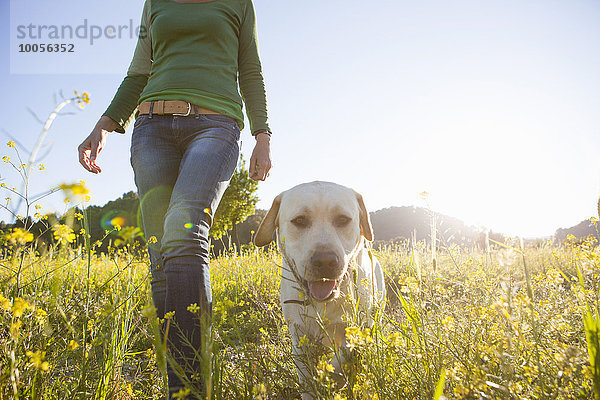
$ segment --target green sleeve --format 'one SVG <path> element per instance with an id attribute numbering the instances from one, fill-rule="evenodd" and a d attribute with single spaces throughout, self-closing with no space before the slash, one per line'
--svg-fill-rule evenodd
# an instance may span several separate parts
<path id="1" fill-rule="evenodd" d="M 239 76 L 239 83 L 241 94 L 245 104 L 246 110 L 250 123 L 251 132 L 263 129 L 270 130 L 267 121 L 267 114 L 266 93 L 259 55 L 255 13 L 254 6 L 251 0 L 246 1 L 246 8 L 240 31 L 239 44 L 238 64 Z"/>
<path id="2" fill-rule="evenodd" d="M 150 31 L 150 0 L 146 0 L 142 15 L 140 32 L 132 61 L 127 72 L 126 76 L 117 91 L 112 101 L 104 114 L 117 122 L 119 126 L 116 131 L 123 134 L 128 126 L 134 118 L 134 112 L 136 111 L 140 95 L 147 83 L 152 62 L 152 47 Z"/>

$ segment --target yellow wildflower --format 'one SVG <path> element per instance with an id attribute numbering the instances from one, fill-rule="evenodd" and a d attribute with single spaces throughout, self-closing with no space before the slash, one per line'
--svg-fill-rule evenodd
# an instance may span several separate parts
<path id="1" fill-rule="evenodd" d="M 453 317 L 449 315 L 442 319 L 442 324 L 450 329 L 452 329 L 454 326 L 455 321 Z"/>
<path id="2" fill-rule="evenodd" d="M 359 328 L 354 326 L 351 326 L 346 328 L 346 339 L 348 344 L 348 348 L 351 350 L 359 344 L 360 344 L 361 340 L 361 333 Z"/>
<path id="3" fill-rule="evenodd" d="M 12 311 L 14 316 L 18 318 L 22 316 L 23 312 L 27 309 L 31 307 L 27 301 L 19 297 L 15 298 L 12 307 Z"/>
<path id="4" fill-rule="evenodd" d="M 7 311 L 11 309 L 11 301 L 6 298 L 1 294 L 0 295 L 0 308 L 1 308 Z"/>
<path id="5" fill-rule="evenodd" d="M 65 184 L 60 184 L 60 189 L 64 192 L 67 199 L 70 200 L 74 198 L 80 199 L 90 193 L 89 189 L 85 185 L 85 181 L 81 181 L 79 183 Z"/>
<path id="6" fill-rule="evenodd" d="M 301 337 L 299 343 L 299 347 L 303 347 L 307 345 L 308 345 L 309 341 L 306 335 L 305 335 Z"/>
<path id="7" fill-rule="evenodd" d="M 317 374 L 318 374 L 320 378 L 323 378 L 329 371 L 329 373 L 334 372 L 334 368 L 332 364 L 329 363 L 326 359 L 322 358 L 319 362 L 317 366 Z"/>
<path id="8" fill-rule="evenodd" d="M 200 307 L 195 303 L 192 304 L 187 307 L 187 309 L 188 311 L 194 314 L 198 313 L 200 311 Z"/>
<path id="9" fill-rule="evenodd" d="M 7 146 L 11 148 L 15 148 L 15 141 L 12 140 L 8 142 L 7 145 Z"/>
<path id="10" fill-rule="evenodd" d="M 36 352 L 28 351 L 26 353 L 27 356 L 30 357 L 30 363 L 38 369 L 43 371 L 47 371 L 49 368 L 49 363 L 46 361 L 44 361 L 46 352 L 37 350 Z"/>
<path id="11" fill-rule="evenodd" d="M 174 317 L 175 313 L 175 311 L 169 311 L 171 312 L 167 312 L 164 317 L 166 319 L 172 319 Z"/>
<path id="12" fill-rule="evenodd" d="M 11 323 L 10 330 L 10 334 L 12 337 L 16 337 L 18 334 L 19 330 L 22 325 L 22 321 L 20 319 L 13 323 Z"/>
<path id="13" fill-rule="evenodd" d="M 54 233 L 54 237 L 59 243 L 63 245 L 71 243 L 75 240 L 76 236 L 71 228 L 66 225 L 62 224 L 58 224 L 53 226 Z"/>
<path id="14" fill-rule="evenodd" d="M 3 237 L 5 241 L 12 245 L 24 245 L 29 242 L 33 241 L 34 237 L 32 233 L 25 230 L 21 228 L 13 228 L 12 232 L 4 235 Z"/>
<path id="15" fill-rule="evenodd" d="M 329 372 L 334 372 L 335 369 L 334 368 L 332 364 L 328 363 L 325 364 L 325 369 Z"/>

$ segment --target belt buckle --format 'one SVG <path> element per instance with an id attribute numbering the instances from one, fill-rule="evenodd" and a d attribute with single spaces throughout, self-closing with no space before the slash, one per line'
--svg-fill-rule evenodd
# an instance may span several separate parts
<path id="1" fill-rule="evenodd" d="M 187 113 L 184 114 L 176 113 L 171 114 L 174 116 L 189 116 L 191 111 L 191 103 L 187 102 L 188 106 Z"/>

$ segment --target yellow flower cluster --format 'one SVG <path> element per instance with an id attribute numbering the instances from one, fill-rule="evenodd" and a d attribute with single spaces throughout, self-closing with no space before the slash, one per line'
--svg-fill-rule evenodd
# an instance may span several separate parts
<path id="1" fill-rule="evenodd" d="M 32 308 L 30 304 L 25 300 L 19 297 L 18 297 L 14 299 L 13 304 L 11 310 L 13 314 L 16 318 L 20 318 L 25 310 L 27 309 L 31 309 Z"/>
<path id="2" fill-rule="evenodd" d="M 77 183 L 67 184 L 62 184 L 60 185 L 60 189 L 73 195 L 81 195 L 88 194 L 89 190 L 85 187 L 85 181 L 81 181 Z"/>
<path id="3" fill-rule="evenodd" d="M 14 246 L 21 246 L 33 241 L 34 237 L 32 233 L 25 230 L 21 228 L 13 228 L 12 232 L 4 234 L 2 238 L 4 242 L 8 243 Z"/>
<path id="4" fill-rule="evenodd" d="M 42 371 L 48 371 L 50 365 L 49 364 L 45 359 L 46 352 L 38 350 L 39 351 L 33 352 L 31 351 L 27 351 L 26 354 L 30 359 L 30 362 L 33 366 Z"/>
<path id="5" fill-rule="evenodd" d="M 404 294 L 418 294 L 420 289 L 420 283 L 418 279 L 412 276 L 408 276 L 405 280 L 400 282 L 400 292 Z"/>
<path id="6" fill-rule="evenodd" d="M 351 326 L 346 328 L 346 339 L 348 344 L 348 348 L 351 350 L 357 347 L 364 346 L 373 342 L 373 338 L 371 334 L 371 331 L 368 327 L 362 330 L 355 326 Z"/>
<path id="7" fill-rule="evenodd" d="M 1 308 L 7 311 L 10 310 L 11 310 L 11 302 L 10 300 L 6 298 L 0 293 L 0 308 Z"/>
<path id="8" fill-rule="evenodd" d="M 316 371 L 319 378 L 322 379 L 326 377 L 328 373 L 333 373 L 335 370 L 332 364 L 328 362 L 326 358 L 322 357 L 319 361 L 317 365 L 317 369 Z"/>
<path id="9" fill-rule="evenodd" d="M 74 91 L 76 97 L 75 98 L 77 104 L 82 108 L 84 108 L 85 104 L 89 104 L 90 100 L 89 94 L 87 92 L 83 92 L 81 95 L 76 91 Z"/>
<path id="10" fill-rule="evenodd" d="M 62 224 L 56 224 L 53 228 L 54 232 L 53 234 L 55 239 L 62 245 L 65 245 L 71 243 L 75 240 L 76 236 L 73 231 L 69 226 Z"/>
<path id="11" fill-rule="evenodd" d="M 195 302 L 187 307 L 187 310 L 193 314 L 198 314 L 200 312 L 200 308 Z"/>

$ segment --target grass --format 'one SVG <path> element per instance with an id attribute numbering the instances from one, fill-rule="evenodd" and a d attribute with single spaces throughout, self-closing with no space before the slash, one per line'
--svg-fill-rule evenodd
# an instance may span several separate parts
<path id="1" fill-rule="evenodd" d="M 384 315 L 371 330 L 351 323 L 347 333 L 352 356 L 346 366 L 343 387 L 337 385 L 329 364 L 330 350 L 321 348 L 316 354 L 313 385 L 323 398 L 348 399 L 506 399 L 535 398 L 588 399 L 600 395 L 599 292 L 600 254 L 591 239 L 583 243 L 541 244 L 524 249 L 496 246 L 490 253 L 457 247 L 437 248 L 435 271 L 431 263 L 431 247 L 421 244 L 383 248 L 376 253 L 386 273 L 388 296 Z M 115 250 L 109 255 L 92 255 L 63 246 L 41 256 L 21 247 L 0 259 L 0 399 L 147 399 L 164 397 L 164 351 L 156 337 L 158 324 L 149 303 L 148 260 L 125 250 Z M 213 301 L 212 395 L 213 399 L 298 399 L 300 391 L 291 355 L 291 338 L 282 317 L 278 291 L 281 260 L 279 253 L 248 248 L 239 255 L 230 254 L 211 261 Z"/>

